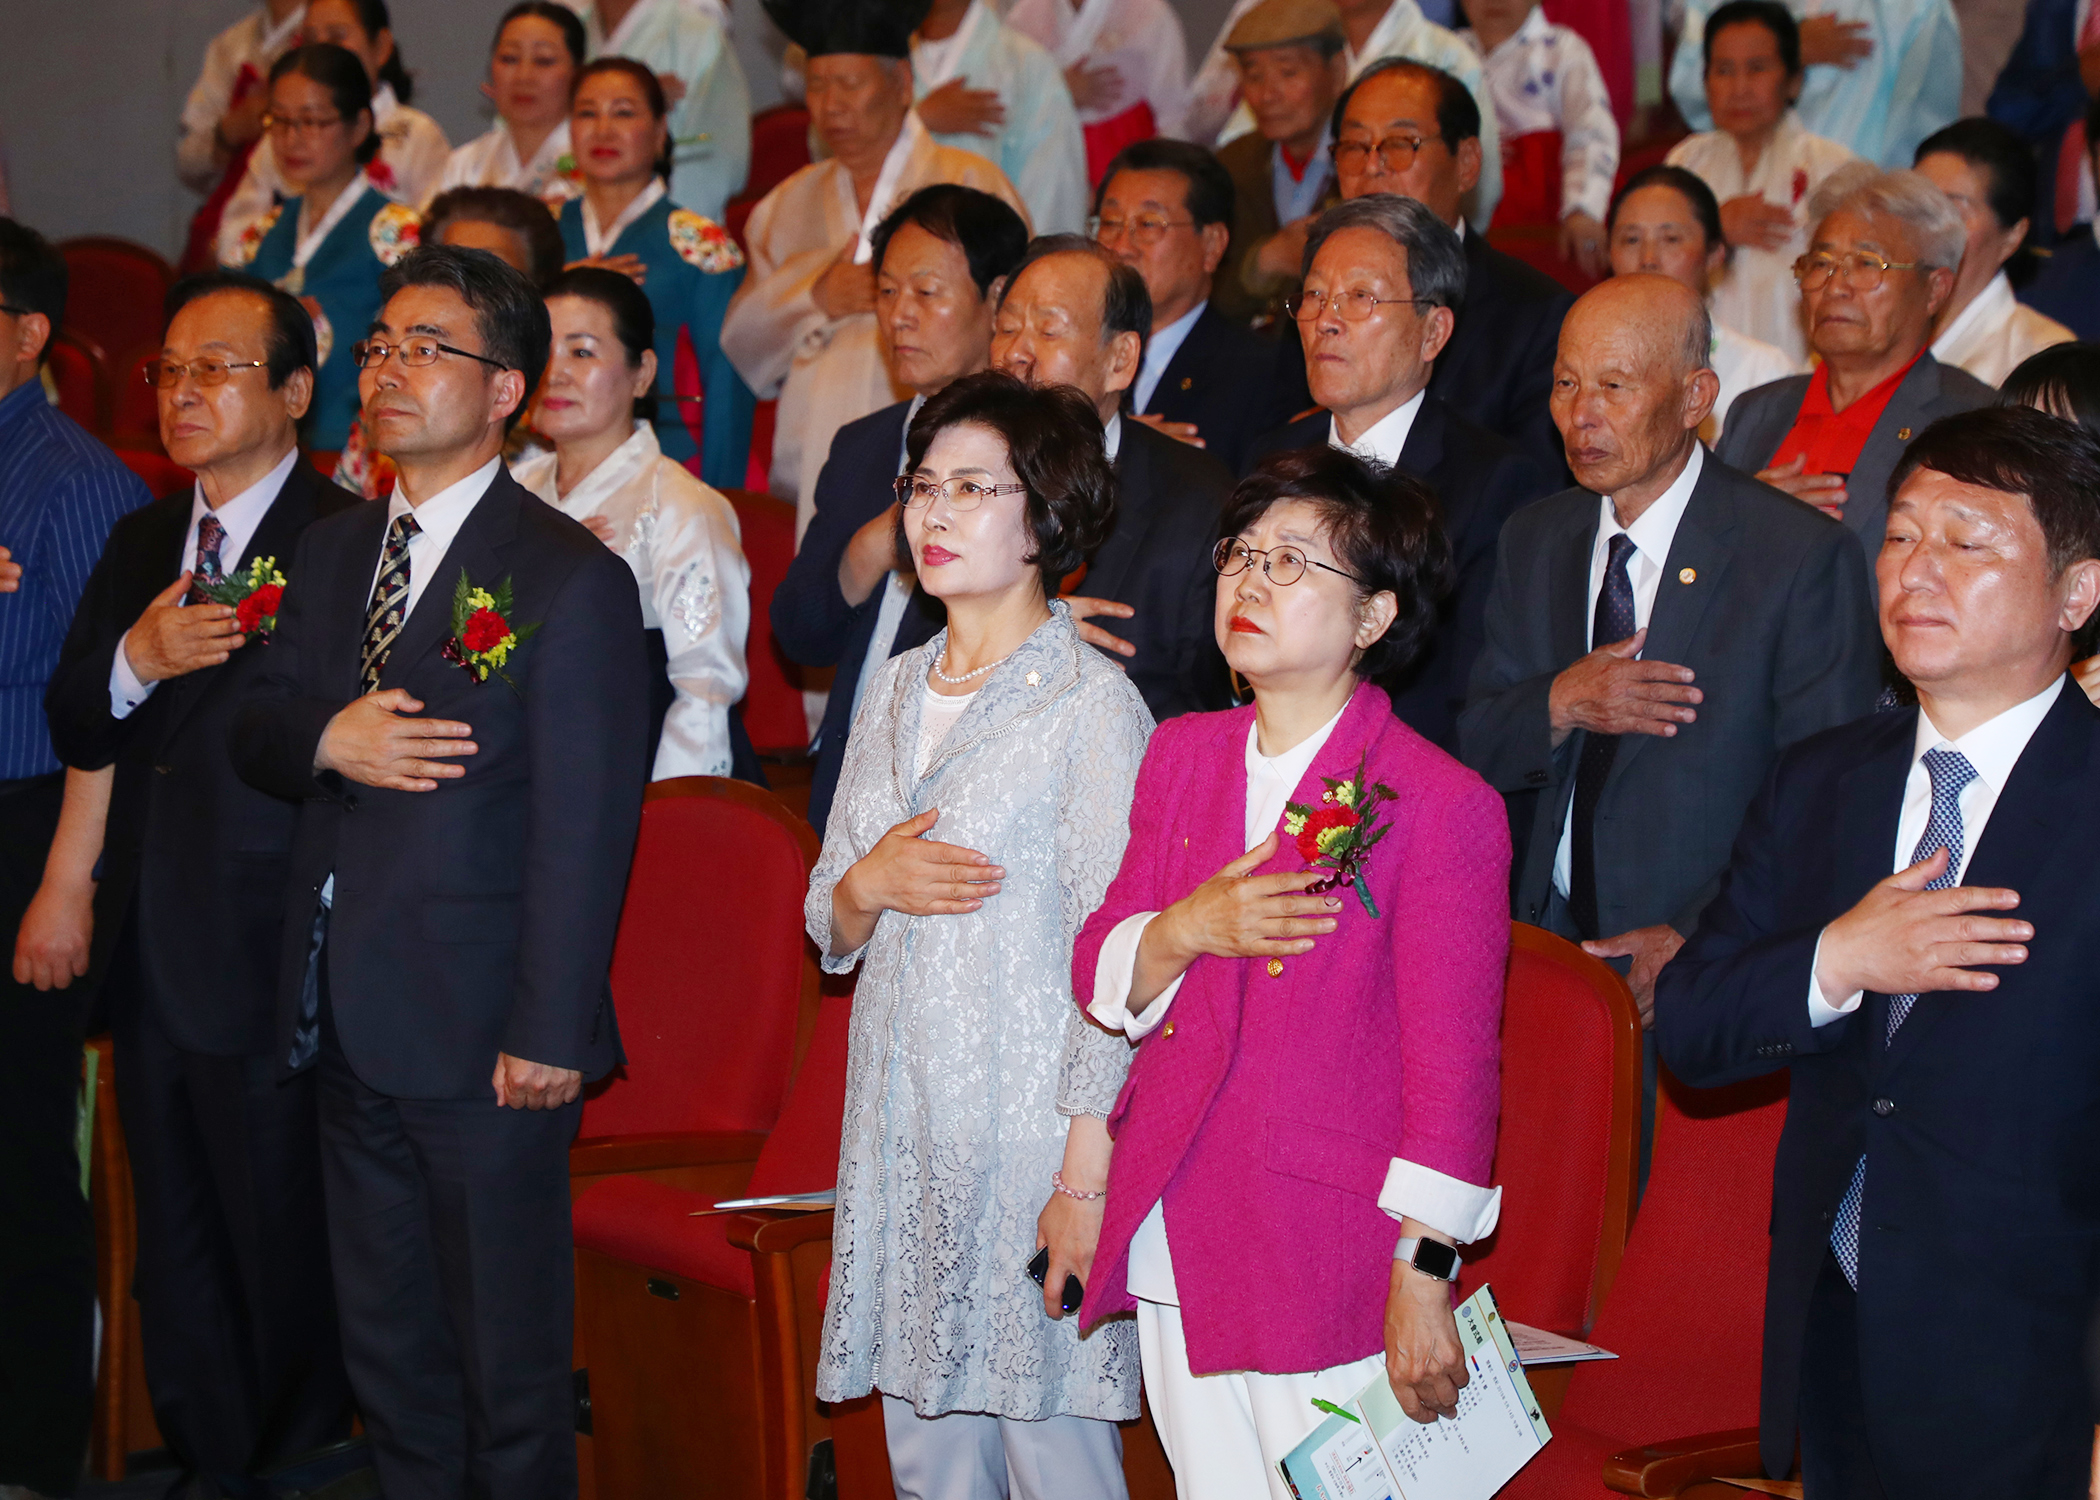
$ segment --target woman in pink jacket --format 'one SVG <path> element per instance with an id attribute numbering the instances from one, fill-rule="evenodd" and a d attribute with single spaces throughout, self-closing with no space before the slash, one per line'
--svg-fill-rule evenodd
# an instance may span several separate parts
<path id="1" fill-rule="evenodd" d="M 1234 492 L 1217 555 L 1216 633 L 1230 665 L 1253 688 L 1253 707 L 1174 719 L 1155 732 L 1139 775 L 1125 860 L 1075 947 L 1074 992 L 1098 1023 L 1144 1040 L 1108 1125 L 1114 1139 L 1101 1232 L 1085 1280 L 1083 1324 L 1136 1308 L 1146 1389 L 1184 1500 L 1288 1500 L 1275 1465 L 1322 1419 L 1312 1400 L 1347 1401 L 1382 1370 L 1415 1420 L 1451 1413 L 1467 1377 L 1451 1311 L 1454 1247 L 1492 1231 L 1501 1194 L 1486 1185 L 1498 1119 L 1500 1005 L 1508 945 L 1506 814 L 1489 786 L 1398 721 L 1372 677 L 1396 668 L 1427 645 L 1450 564 L 1433 495 L 1412 479 L 1323 447 L 1273 456 Z"/>

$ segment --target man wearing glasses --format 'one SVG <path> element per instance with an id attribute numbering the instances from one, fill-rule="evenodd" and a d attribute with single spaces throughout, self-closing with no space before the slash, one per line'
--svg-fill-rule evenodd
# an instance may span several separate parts
<path id="1" fill-rule="evenodd" d="M 307 525 L 357 502 L 299 459 L 296 428 L 312 397 L 316 353 L 313 321 L 291 295 L 245 274 L 219 271 L 178 285 L 160 359 L 146 365 L 167 453 L 198 479 L 118 522 L 88 584 L 45 699 L 55 746 L 72 769 L 64 820 L 102 851 L 99 879 L 45 880 L 54 955 L 93 956 L 114 1040 L 114 1082 L 128 1145 L 137 1215 L 137 1280 L 147 1385 L 165 1444 L 211 1493 L 242 1494 L 279 1463 L 350 1434 L 350 1397 L 335 1326 L 311 1075 L 280 1086 L 274 1044 L 283 891 L 297 805 L 242 783 L 227 752 L 228 725 L 268 656 L 267 594 L 236 607 L 256 571 L 299 588 L 292 556 Z"/>
<path id="2" fill-rule="evenodd" d="M 606 977 L 651 754 L 643 629 L 632 572 L 584 528 L 520 487 L 502 467 L 503 437 L 544 370 L 550 339 L 545 303 L 523 275 L 484 251 L 426 245 L 382 278 L 383 308 L 356 355 L 366 433 L 399 469 L 395 494 L 317 524 L 304 540 L 274 638 L 231 734 L 236 767 L 255 787 L 301 803 L 288 880 L 276 1061 L 287 1074 L 315 1067 L 326 1201 L 345 1360 L 385 1494 L 406 1497 L 482 1492 L 527 1500 L 562 1500 L 577 1493 L 572 1374 L 572 1256 L 567 1163 L 584 1085 L 622 1057 Z"/>
<path id="3" fill-rule="evenodd" d="M 1437 493 L 1455 565 L 1454 587 L 1444 602 L 1435 636 L 1427 649 L 1381 683 L 1392 697 L 1396 714 L 1424 737 L 1452 752 L 1469 673 L 1482 645 L 1483 620 L 1501 526 L 1522 506 L 1549 493 L 1554 485 L 1530 459 L 1429 390 L 1467 289 L 1467 268 L 1457 235 L 1417 199 L 1378 193 L 1337 205 L 1317 218 L 1309 235 L 1305 286 L 1287 301 L 1318 408 L 1255 443 L 1253 460 L 1273 451 L 1325 443 L 1410 473 Z"/>
<path id="4" fill-rule="evenodd" d="M 1871 558 L 1879 552 L 1887 507 L 1887 482 L 1914 436 L 1940 417 L 1996 403 L 1996 392 L 1958 368 L 1939 363 L 1929 351 L 1937 315 L 1950 296 L 1966 243 L 1966 229 L 1957 209 L 1932 183 L 1914 171 L 1885 172 L 1859 164 L 1833 173 L 1809 204 L 1814 230 L 1808 251 L 1795 265 L 1810 346 L 1820 361 L 1812 374 L 1787 377 L 1745 393 L 1733 406 L 1716 454 L 1721 460 L 1822 508 L 1854 530 Z"/>
<path id="5" fill-rule="evenodd" d="M 1250 441 L 1308 403 L 1297 346 L 1259 338 L 1220 312 L 1212 303 L 1213 278 L 1227 252 L 1235 210 L 1233 179 L 1214 155 L 1198 146 L 1162 137 L 1128 146 L 1110 163 L 1097 196 L 1090 231 L 1103 248 L 1140 272 L 1151 298 L 1152 320 L 1130 401 L 1137 420 L 1215 453 L 1235 474 L 1241 473 Z"/>

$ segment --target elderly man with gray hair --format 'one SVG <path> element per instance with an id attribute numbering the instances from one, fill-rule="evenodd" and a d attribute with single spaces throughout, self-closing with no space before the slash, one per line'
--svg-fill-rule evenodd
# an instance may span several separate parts
<path id="1" fill-rule="evenodd" d="M 1808 251 L 1795 265 L 1810 346 L 1821 361 L 1812 374 L 1788 377 L 1748 392 L 1731 408 L 1717 457 L 1844 520 L 1872 557 L 1880 547 L 1887 505 L 1886 484 L 1912 438 L 1937 418 L 1995 403 L 1994 390 L 1929 353 L 1936 316 L 1951 295 L 1966 242 L 1966 230 L 1957 208 L 1935 185 L 1914 170 L 1886 172 L 1857 162 L 1832 173 L 1810 202 L 1810 215 L 1816 222 Z"/>
<path id="2" fill-rule="evenodd" d="M 1526 455 L 1427 390 L 1438 357 L 1448 343 L 1467 288 L 1467 264 L 1458 234 L 1420 201 L 1392 194 L 1373 194 L 1336 205 L 1317 217 L 1309 232 L 1302 265 L 1303 288 L 1286 300 L 1304 350 L 1308 381 L 1317 408 L 1254 443 L 1248 467 L 1268 452 L 1327 444 L 1409 473 L 1437 492 L 1455 564 L 1455 578 L 1430 647 L 1381 682 L 1403 722 L 1444 749 L 1455 750 L 1457 722 L 1473 660 L 1478 656 L 1497 539 L 1505 522 L 1522 506 L 1550 492 L 1554 485 Z"/>
<path id="3" fill-rule="evenodd" d="M 1573 939 L 1626 972 L 1647 1022 L 1657 975 L 1692 933 L 1717 889 L 1745 810 L 1787 745 L 1871 711 L 1877 692 L 1880 647 L 1868 574 L 1860 544 L 1837 522 L 1706 455 L 1696 435 L 1718 393 L 1705 306 L 1688 287 L 1656 274 L 1609 279 L 1577 301 L 1561 328 L 1550 405 L 1578 486 L 1524 509 L 1503 530 L 1486 620 L 1486 639 L 1459 728 L 1461 758 L 1509 799 L 1521 847 L 1514 881 L 1516 917 Z M 1649 1049 L 1642 1157 L 1652 1124 L 1653 1048 Z"/>

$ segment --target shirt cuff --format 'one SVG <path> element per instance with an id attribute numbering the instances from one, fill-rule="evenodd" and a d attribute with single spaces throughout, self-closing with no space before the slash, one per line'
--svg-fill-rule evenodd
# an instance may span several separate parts
<path id="1" fill-rule="evenodd" d="M 114 718 L 122 720 L 143 703 L 153 690 L 154 684 L 142 683 L 128 661 L 125 646 L 129 632 L 121 638 L 114 653 L 109 685 L 111 712 Z"/>
<path id="2" fill-rule="evenodd" d="M 1133 1044 L 1149 1034 L 1160 1025 L 1185 976 L 1178 976 L 1136 1017 L 1127 1008 L 1142 933 L 1159 912 L 1140 912 L 1124 919 L 1110 932 L 1098 954 L 1093 995 L 1086 1008 L 1089 1014 L 1106 1029 L 1122 1032 Z"/>
<path id="3" fill-rule="evenodd" d="M 1820 1028 L 1851 1014 L 1859 1008 L 1865 992 L 1855 991 L 1834 1004 L 1827 999 L 1816 976 L 1819 962 L 1822 937 L 1820 933 L 1812 960 L 1807 1002 L 1811 1028 Z"/>
<path id="4" fill-rule="evenodd" d="M 1477 1242 L 1493 1232 L 1498 1222 L 1503 1188 L 1478 1186 L 1396 1156 L 1392 1161 L 1377 1201 L 1379 1208 L 1397 1221 L 1408 1216 L 1463 1243 Z"/>

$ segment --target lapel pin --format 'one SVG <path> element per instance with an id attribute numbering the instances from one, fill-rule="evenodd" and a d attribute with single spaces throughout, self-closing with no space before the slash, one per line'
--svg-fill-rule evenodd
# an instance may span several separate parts
<path id="1" fill-rule="evenodd" d="M 1032 671 L 1027 674 L 1026 679 L 1027 685 L 1034 687 L 1039 686 L 1041 681 L 1040 672 Z"/>
<path id="2" fill-rule="evenodd" d="M 1694 584 L 1697 576 L 1695 568 L 1687 567 L 1681 569 L 1678 575 L 1679 583 L 1686 585 Z"/>
<path id="3" fill-rule="evenodd" d="M 1911 436 L 1912 429 L 1907 426 L 1898 430 L 1897 436 L 1899 441 L 1908 441 Z"/>
<path id="4" fill-rule="evenodd" d="M 1192 377 L 1184 376 L 1181 381 L 1179 389 L 1186 391 L 1192 388 Z"/>

